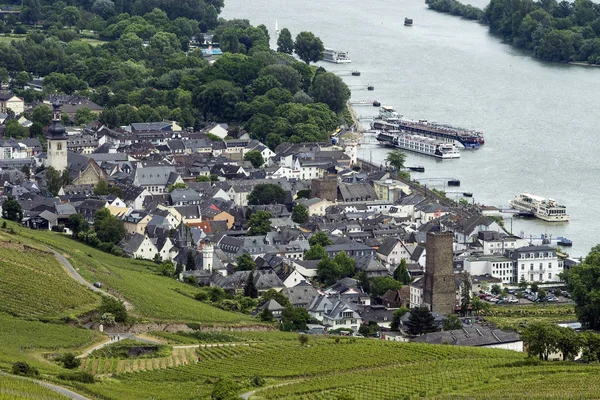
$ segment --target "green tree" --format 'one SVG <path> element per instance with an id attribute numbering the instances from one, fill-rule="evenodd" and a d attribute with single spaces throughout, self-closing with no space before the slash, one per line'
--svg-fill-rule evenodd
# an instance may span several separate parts
<path id="1" fill-rule="evenodd" d="M 284 307 L 291 306 L 291 304 L 289 300 L 286 296 L 279 292 L 273 289 L 270 289 L 263 293 L 260 299 L 260 303 L 265 303 L 271 300 L 272 299 L 276 301 L 282 306 Z"/>
<path id="2" fill-rule="evenodd" d="M 125 322 L 128 317 L 127 310 L 123 302 L 114 298 L 106 296 L 103 296 L 101 305 L 99 310 L 101 314 L 108 313 L 112 314 L 114 317 L 116 322 Z"/>
<path id="3" fill-rule="evenodd" d="M 461 280 L 461 292 L 460 296 L 461 308 L 461 316 L 467 316 L 471 306 L 472 290 L 472 282 L 470 276 L 468 272 L 463 272 L 459 275 Z"/>
<path id="4" fill-rule="evenodd" d="M 339 270 L 338 265 L 331 259 L 325 256 L 319 263 L 317 267 L 317 280 L 322 283 L 326 286 L 331 286 L 340 278 L 341 274 Z"/>
<path id="5" fill-rule="evenodd" d="M 587 331 L 580 334 L 580 339 L 582 354 L 582 360 L 589 362 L 594 362 L 600 360 L 600 335 L 597 334 L 590 331 Z"/>
<path id="6" fill-rule="evenodd" d="M 558 327 L 558 334 L 556 342 L 556 345 L 562 354 L 564 360 L 568 360 L 573 361 L 583 347 L 584 343 L 582 336 L 569 327 Z"/>
<path id="7" fill-rule="evenodd" d="M 519 289 L 523 290 L 527 289 L 527 288 L 529 285 L 528 281 L 526 279 L 522 278 L 519 282 L 518 285 Z"/>
<path id="8" fill-rule="evenodd" d="M 76 358 L 75 354 L 71 353 L 65 353 L 60 359 L 61 363 L 62 362 L 64 367 L 68 369 L 74 369 L 79 367 L 81 363 L 81 359 L 77 358 Z"/>
<path id="9" fill-rule="evenodd" d="M 394 168 L 398 171 L 400 171 L 404 168 L 404 164 L 406 159 L 406 155 L 405 153 L 398 150 L 393 150 L 387 154 L 386 161 L 387 164 Z"/>
<path id="10" fill-rule="evenodd" d="M 298 339 L 300 343 L 301 346 L 305 346 L 309 341 L 309 336 L 306 334 L 300 334 L 298 337 Z"/>
<path id="11" fill-rule="evenodd" d="M 266 307 L 261 311 L 261 312 L 259 315 L 260 320 L 263 322 L 272 322 L 274 321 L 274 317 L 271 311 Z"/>
<path id="12" fill-rule="evenodd" d="M 89 224 L 85 218 L 80 214 L 74 214 L 69 216 L 69 226 L 73 233 L 73 236 L 76 237 L 79 232 L 87 232 L 89 229 Z"/>
<path id="13" fill-rule="evenodd" d="M 106 180 L 100 180 L 94 187 L 94 194 L 97 195 L 108 195 L 109 193 L 109 186 Z"/>
<path id="14" fill-rule="evenodd" d="M 184 183 L 176 183 L 171 185 L 170 184 L 167 188 L 167 191 L 170 193 L 177 189 L 186 189 L 189 187 Z"/>
<path id="15" fill-rule="evenodd" d="M 211 180 L 209 176 L 197 176 L 196 178 L 196 182 L 211 182 Z"/>
<path id="16" fill-rule="evenodd" d="M 482 313 L 489 311 L 490 304 L 481 300 L 480 298 L 476 296 L 472 298 L 471 302 L 471 306 L 472 310 L 476 315 L 480 315 Z"/>
<path id="17" fill-rule="evenodd" d="M 567 288 L 575 304 L 575 312 L 578 319 L 586 329 L 600 330 L 600 253 L 595 246 L 582 263 L 573 267 L 562 275 L 567 284 Z"/>
<path id="18" fill-rule="evenodd" d="M 389 290 L 398 290 L 402 287 L 402 283 L 401 283 L 394 279 L 386 276 L 387 277 L 374 277 L 370 279 L 370 293 L 372 296 L 379 297 Z"/>
<path id="19" fill-rule="evenodd" d="M 44 135 L 43 126 L 43 125 L 38 122 L 33 122 L 31 126 L 29 128 L 29 136 L 32 138 L 40 138 Z"/>
<path id="20" fill-rule="evenodd" d="M 324 47 L 322 41 L 312 33 L 304 31 L 306 32 L 300 32 L 297 36 L 294 45 L 294 51 L 302 61 L 303 61 L 307 64 L 310 64 L 310 62 L 317 62 L 323 58 Z"/>
<path id="21" fill-rule="evenodd" d="M 492 294 L 497 295 L 499 295 L 502 291 L 502 289 L 500 285 L 498 284 L 493 284 L 491 288 L 491 290 Z"/>
<path id="22" fill-rule="evenodd" d="M 400 263 L 396 268 L 394 271 L 393 275 L 394 279 L 403 284 L 403 285 L 407 285 L 411 282 L 411 278 L 407 268 L 406 260 L 402 259 Z"/>
<path id="23" fill-rule="evenodd" d="M 96 119 L 97 117 L 89 108 L 85 107 L 77 109 L 75 116 L 75 124 L 78 125 L 84 125 Z"/>
<path id="24" fill-rule="evenodd" d="M 421 335 L 427 333 L 436 331 L 436 328 L 434 324 L 434 317 L 430 312 L 427 307 L 416 307 L 418 308 L 413 308 L 410 312 L 409 318 L 406 324 L 407 330 L 409 334 L 414 335 Z"/>
<path id="25" fill-rule="evenodd" d="M 393 331 L 399 331 L 400 329 L 401 318 L 407 313 L 411 311 L 407 308 L 399 308 L 393 312 L 393 316 L 392 321 L 390 324 L 390 329 Z"/>
<path id="26" fill-rule="evenodd" d="M 31 117 L 32 122 L 38 122 L 44 126 L 49 126 L 52 121 L 52 110 L 48 105 L 44 104 L 40 104 L 34 108 L 32 112 Z"/>
<path id="27" fill-rule="evenodd" d="M 246 253 L 245 253 L 236 258 L 236 268 L 235 266 L 236 271 L 252 271 L 256 269 L 256 264 L 254 260 Z"/>
<path id="28" fill-rule="evenodd" d="M 80 19 L 80 13 L 77 7 L 71 6 L 67 6 L 62 10 L 61 17 L 60 16 L 62 23 L 70 27 L 78 24 L 78 23 Z"/>
<path id="29" fill-rule="evenodd" d="M 347 85 L 343 82 L 341 78 L 334 74 L 329 72 L 317 74 L 309 91 L 310 96 L 317 102 L 326 103 L 334 112 L 341 113 L 347 106 L 347 102 L 350 98 L 350 90 Z"/>
<path id="30" fill-rule="evenodd" d="M 329 257 L 323 246 L 319 245 L 320 244 L 316 244 L 310 248 L 304 255 L 304 260 L 322 260 Z"/>
<path id="31" fill-rule="evenodd" d="M 161 263 L 157 266 L 157 270 L 162 276 L 173 277 L 175 273 L 175 268 L 172 262 L 168 261 Z"/>
<path id="32" fill-rule="evenodd" d="M 253 213 L 250 217 L 247 223 L 248 227 L 248 236 L 252 236 L 265 235 L 271 231 L 271 214 L 267 211 L 260 210 Z"/>
<path id="33" fill-rule="evenodd" d="M 294 42 L 292 36 L 290 32 L 287 28 L 283 28 L 280 32 L 277 41 L 277 51 L 283 53 L 292 54 L 294 47 Z"/>
<path id="34" fill-rule="evenodd" d="M 532 282 L 530 286 L 531 291 L 535 293 L 537 293 L 539 289 L 539 286 L 537 282 Z"/>
<path id="35" fill-rule="evenodd" d="M 259 184 L 254 187 L 252 191 L 248 197 L 248 204 L 253 205 L 281 204 L 285 204 L 287 196 L 286 192 L 283 188 L 278 185 L 274 184 Z"/>
<path id="36" fill-rule="evenodd" d="M 258 297 L 258 291 L 255 284 L 254 279 L 254 273 L 255 272 L 251 271 L 246 281 L 244 288 L 244 296 L 248 297 L 253 298 L 253 299 Z"/>
<path id="37" fill-rule="evenodd" d="M 126 231 L 124 227 L 123 221 L 111 215 L 109 211 L 105 208 L 97 211 L 95 215 L 94 224 L 94 230 L 98 238 L 101 242 L 117 244 L 125 237 Z"/>
<path id="38" fill-rule="evenodd" d="M 39 373 L 38 369 L 32 366 L 25 362 L 15 362 L 12 366 L 12 372 L 14 375 L 18 375 L 32 377 L 38 377 Z"/>
<path id="39" fill-rule="evenodd" d="M 459 318 L 455 315 L 450 315 L 442 321 L 442 329 L 445 331 L 460 329 L 463 327 L 462 323 Z"/>
<path id="40" fill-rule="evenodd" d="M 261 152 L 257 150 L 253 150 L 248 152 L 244 155 L 244 160 L 246 161 L 250 161 L 254 168 L 259 168 L 264 164 L 265 160 L 264 160 Z"/>
<path id="41" fill-rule="evenodd" d="M 10 78 L 8 70 L 4 67 L 3 67 L 1 68 L 0 69 L 0 86 L 6 84 L 8 84 L 10 80 Z"/>
<path id="42" fill-rule="evenodd" d="M 222 377 L 217 380 L 213 387 L 211 395 L 211 400 L 234 400 L 239 398 L 237 393 L 239 390 L 239 385 L 229 377 Z"/>
<path id="43" fill-rule="evenodd" d="M 299 224 L 302 224 L 308 221 L 309 217 L 308 209 L 302 204 L 298 204 L 293 208 L 292 212 L 292 216 L 291 217 L 293 221 Z"/>
<path id="44" fill-rule="evenodd" d="M 560 331 L 558 325 L 542 322 L 529 324 L 521 331 L 521 337 L 526 345 L 528 350 L 529 355 L 538 356 L 540 360 L 547 361 L 550 354 L 559 350 L 558 345 L 558 339 L 560 335 Z"/>
<path id="45" fill-rule="evenodd" d="M 296 307 L 288 306 L 283 309 L 282 315 L 282 319 L 283 327 L 288 330 L 299 331 L 305 331 L 307 328 L 306 324 L 310 321 L 310 317 L 306 309 L 301 307 Z"/>
<path id="46" fill-rule="evenodd" d="M 341 251 L 334 256 L 333 260 L 337 265 L 339 271 L 341 275 L 340 278 L 353 276 L 355 273 L 355 259 L 348 256 L 345 251 Z"/>
<path id="47" fill-rule="evenodd" d="M 14 199 L 6 199 L 2 205 L 2 218 L 13 221 L 18 222 L 22 221 L 23 215 L 23 211 L 22 207 L 18 201 Z"/>
<path id="48" fill-rule="evenodd" d="M 25 127 L 19 124 L 17 120 L 12 119 L 5 122 L 4 136 L 7 138 L 14 138 L 18 139 L 25 138 L 29 137 L 29 130 Z"/>
<path id="49" fill-rule="evenodd" d="M 325 232 L 320 232 L 316 233 L 309 238 L 309 243 L 311 247 L 317 245 L 319 245 L 323 247 L 333 244 L 332 240 L 329 237 Z"/>

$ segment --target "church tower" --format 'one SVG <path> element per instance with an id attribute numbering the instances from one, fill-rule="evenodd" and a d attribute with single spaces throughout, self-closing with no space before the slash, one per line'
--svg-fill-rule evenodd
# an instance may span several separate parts
<path id="1" fill-rule="evenodd" d="M 61 119 L 60 105 L 56 103 L 53 106 L 53 123 L 49 126 L 46 137 L 48 145 L 47 152 L 47 166 L 51 167 L 60 172 L 61 172 L 68 167 L 67 159 L 67 137 L 65 128 L 62 124 Z"/>
<path id="2" fill-rule="evenodd" d="M 212 274 L 213 269 L 214 249 L 213 244 L 209 240 L 205 239 L 199 242 L 199 250 L 201 251 L 203 258 L 203 269 L 211 272 Z"/>

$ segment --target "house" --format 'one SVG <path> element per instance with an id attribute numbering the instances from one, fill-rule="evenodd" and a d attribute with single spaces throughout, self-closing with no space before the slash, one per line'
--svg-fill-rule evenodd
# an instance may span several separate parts
<path id="1" fill-rule="evenodd" d="M 256 313 L 256 314 L 260 314 L 265 308 L 269 310 L 273 316 L 277 321 L 280 321 L 282 317 L 282 313 L 285 308 L 281 305 L 276 301 L 276 300 L 272 299 L 265 303 L 264 303 L 257 308 Z"/>
<path id="2" fill-rule="evenodd" d="M 413 308 L 420 307 L 423 303 L 424 279 L 423 277 L 419 277 L 412 281 L 409 285 L 410 291 L 409 308 Z"/>
<path id="3" fill-rule="evenodd" d="M 367 324 L 370 322 L 374 322 L 381 328 L 389 328 L 393 318 L 393 314 L 394 310 L 389 309 L 382 305 L 374 305 L 362 306 L 362 305 L 357 307 L 359 313 L 362 317 L 362 323 Z"/>
<path id="4" fill-rule="evenodd" d="M 354 256 L 355 262 L 355 267 L 357 271 L 365 272 L 368 278 L 389 276 L 389 271 L 376 257 L 371 254 L 368 254 L 363 256 Z"/>
<path id="5" fill-rule="evenodd" d="M 342 328 L 351 329 L 355 332 L 358 332 L 362 318 L 358 311 L 357 306 L 345 300 L 335 300 L 332 305 L 331 309 L 323 313 L 323 325 L 330 327 L 332 329 L 338 329 Z"/>
<path id="6" fill-rule="evenodd" d="M 146 227 L 153 217 L 151 214 L 141 211 L 135 211 L 131 212 L 123 218 L 124 226 L 127 233 L 134 234 L 134 233 L 143 234 L 146 232 Z"/>
<path id="7" fill-rule="evenodd" d="M 373 181 L 373 186 L 376 193 L 378 199 L 383 200 L 394 202 L 406 195 L 412 194 L 410 188 L 407 184 L 403 182 L 398 180 L 387 179 L 385 180 L 381 180 Z"/>
<path id="8" fill-rule="evenodd" d="M 151 194 L 156 194 L 167 193 L 167 186 L 179 183 L 184 183 L 180 175 L 176 171 L 175 166 L 166 165 L 160 166 L 143 166 L 139 162 L 133 173 L 132 184 L 144 188 Z"/>
<path id="9" fill-rule="evenodd" d="M 121 189 L 122 193 L 121 197 L 127 206 L 135 210 L 142 210 L 145 198 L 151 196 L 151 193 L 146 189 L 142 187 L 131 185 L 119 185 L 118 187 Z"/>
<path id="10" fill-rule="evenodd" d="M 227 276 L 215 275 L 213 281 L 211 282 L 211 286 L 217 286 L 232 294 L 242 294 L 250 273 L 253 272 L 254 276 L 254 283 L 259 293 L 262 294 L 268 290 L 273 289 L 279 292 L 284 288 L 283 283 L 272 269 L 267 270 L 245 271 L 237 271 L 232 274 Z"/>
<path id="11" fill-rule="evenodd" d="M 174 206 L 178 206 L 199 205 L 201 201 L 201 195 L 197 192 L 189 188 L 184 189 L 177 189 L 173 190 L 170 194 L 171 198 L 171 204 Z"/>
<path id="12" fill-rule="evenodd" d="M 333 307 L 333 301 L 326 295 L 322 293 L 317 293 L 312 299 L 307 308 L 309 315 L 319 321 L 323 322 L 323 315 L 328 313 Z"/>
<path id="13" fill-rule="evenodd" d="M 334 244 L 326 246 L 325 250 L 331 258 L 335 257 L 339 253 L 344 252 L 350 257 L 369 255 L 376 256 L 376 252 L 373 248 L 357 242 L 350 241 L 350 242 L 342 244 Z"/>
<path id="14" fill-rule="evenodd" d="M 307 208 L 309 216 L 321 216 L 325 215 L 327 207 L 331 206 L 333 203 L 327 200 L 321 199 L 317 197 L 314 197 L 310 199 L 298 199 L 294 202 L 304 205 Z"/>
<path id="15" fill-rule="evenodd" d="M 159 253 L 157 248 L 150 238 L 144 234 L 135 233 L 129 235 L 124 238 L 120 244 L 120 246 L 127 255 L 134 258 L 152 259 Z"/>
<path id="16" fill-rule="evenodd" d="M 506 255 L 513 260 L 515 272 L 519 282 L 523 280 L 530 282 L 561 282 L 559 274 L 563 272 L 563 261 L 559 259 L 556 250 L 552 247 L 543 245 L 541 246 L 527 246 L 516 249 L 513 251 L 507 251 Z"/>
<path id="17" fill-rule="evenodd" d="M 15 115 L 21 115 L 24 111 L 24 99 L 16 96 L 11 93 L 0 93 L 0 112 L 5 113 L 9 110 L 13 111 Z"/>
<path id="18" fill-rule="evenodd" d="M 318 293 L 317 289 L 304 280 L 292 287 L 286 287 L 282 289 L 281 293 L 289 299 L 292 306 L 297 307 L 308 308 L 312 301 Z"/>
<path id="19" fill-rule="evenodd" d="M 375 191 L 372 186 L 367 183 L 363 182 L 361 183 L 340 183 L 338 187 L 338 200 L 345 202 L 362 202 L 379 199 Z"/>
<path id="20" fill-rule="evenodd" d="M 388 308 L 394 309 L 402 307 L 409 308 L 410 306 L 410 286 L 404 286 L 398 290 L 389 290 L 384 293 L 379 299 L 382 305 Z"/>
<path id="21" fill-rule="evenodd" d="M 217 124 L 207 132 L 218 137 L 221 139 L 226 139 L 224 138 L 228 136 L 228 125 L 226 124 Z"/>
<path id="22" fill-rule="evenodd" d="M 394 236 L 384 238 L 382 242 L 377 251 L 377 258 L 381 260 L 385 265 L 392 266 L 399 264 L 404 259 L 407 263 L 410 262 L 411 257 L 411 253 L 403 241 Z"/>
<path id="23" fill-rule="evenodd" d="M 477 238 L 478 242 L 482 245 L 483 251 L 483 255 L 491 255 L 500 256 L 504 255 L 506 250 L 512 250 L 529 245 L 528 244 L 528 240 L 515 236 L 508 235 L 496 231 L 479 231 Z"/>
<path id="24" fill-rule="evenodd" d="M 455 330 L 428 333 L 413 339 L 414 342 L 463 346 L 469 346 L 491 348 L 495 348 L 523 352 L 523 341 L 517 332 L 511 331 L 506 331 L 478 325 L 479 326 L 470 326 Z"/>

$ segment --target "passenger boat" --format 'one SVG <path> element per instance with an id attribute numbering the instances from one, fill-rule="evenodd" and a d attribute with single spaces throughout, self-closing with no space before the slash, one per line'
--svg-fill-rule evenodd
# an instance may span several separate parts
<path id="1" fill-rule="evenodd" d="M 572 246 L 572 241 L 569 239 L 565 237 L 557 237 L 557 243 L 559 246 L 568 247 Z"/>
<path id="2" fill-rule="evenodd" d="M 382 145 L 409 151 L 434 157 L 441 159 L 451 159 L 460 157 L 460 153 L 454 144 L 422 136 L 410 134 L 399 131 L 385 131 L 377 133 L 376 138 Z"/>
<path id="3" fill-rule="evenodd" d="M 405 18 L 404 23 L 405 26 L 412 26 L 413 24 L 413 19 L 411 18 Z"/>
<path id="4" fill-rule="evenodd" d="M 558 204 L 555 199 L 541 197 L 526 193 L 521 193 L 520 195 L 516 196 L 509 202 L 511 206 L 517 210 L 522 211 L 531 212 L 535 217 L 548 222 L 564 222 L 569 220 L 569 216 L 567 213 L 566 206 Z"/>
<path id="5" fill-rule="evenodd" d="M 331 49 L 325 49 L 323 55 L 323 61 L 325 61 L 335 63 L 349 63 L 352 61 L 349 57 L 347 52 L 338 51 Z"/>
<path id="6" fill-rule="evenodd" d="M 374 119 L 371 124 L 371 129 L 386 130 L 402 130 L 415 133 L 416 134 L 450 142 L 454 142 L 457 146 L 469 149 L 476 149 L 485 143 L 483 133 L 461 128 L 459 128 L 448 125 L 432 123 L 425 120 L 420 120 L 416 121 L 403 118 L 393 107 L 387 106 L 381 106 L 379 116 Z"/>

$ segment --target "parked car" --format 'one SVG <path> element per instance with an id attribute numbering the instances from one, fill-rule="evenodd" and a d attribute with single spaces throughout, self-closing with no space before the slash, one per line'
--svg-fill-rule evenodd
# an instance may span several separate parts
<path id="1" fill-rule="evenodd" d="M 516 298 L 512 297 L 510 299 L 509 297 L 506 301 L 509 303 L 517 303 L 520 301 Z"/>
<path id="2" fill-rule="evenodd" d="M 102 288 L 102 284 L 99 282 L 95 282 L 93 283 L 94 287 L 98 288 Z"/>
<path id="3" fill-rule="evenodd" d="M 561 290 L 561 295 L 564 297 L 568 298 L 570 297 L 569 293 L 563 290 L 562 292 Z"/>

